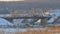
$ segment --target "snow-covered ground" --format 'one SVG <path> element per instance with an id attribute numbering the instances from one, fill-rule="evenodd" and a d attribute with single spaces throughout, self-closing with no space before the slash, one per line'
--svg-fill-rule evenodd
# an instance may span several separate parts
<path id="1" fill-rule="evenodd" d="M 3 26 L 8 26 L 6 25 L 12 26 L 13 24 L 6 20 L 2 18 L 0 18 L 0 25 Z"/>
<path id="2" fill-rule="evenodd" d="M 19 23 L 21 22 L 25 19 L 19 20 L 20 19 L 16 20 L 17 21 L 13 24 L 10 22 L 2 18 L 0 18 L 0 25 L 3 26 L 9 26 L 7 25 L 12 26 L 15 24 L 16 26 L 17 23 L 23 25 L 26 23 L 22 24 L 24 23 Z M 24 32 L 26 32 L 28 29 L 23 29 L 25 28 L 21 29 L 23 28 L 0 28 L 0 31 L 11 32 L 21 32 L 19 31 Z M 46 22 L 52 23 L 54 21 L 54 17 L 56 17 L 60 16 L 60 9 L 59 12 L 57 12 L 58 10 L 56 12 L 52 12 L 51 14 L 52 18 Z M 46 30 L 48 28 L 29 28 L 30 31 L 31 30 L 40 30 L 38 29 L 42 30 Z M 38 22 L 39 24 L 41 22 L 40 18 L 36 23 Z M 60 26 L 60 24 L 55 24 L 55 26 Z M 32 20 L 30 19 L 26 20 L 29 22 Z M 53 24 L 48 24 L 51 26 L 53 26 Z M 36 24 L 36 26 L 37 26 L 37 25 Z"/>
<path id="3" fill-rule="evenodd" d="M 22 29 L 14 28 L 0 28 L 0 31 L 9 32 L 21 32 L 19 31 L 23 32 L 28 31 L 26 29 Z"/>
<path id="4" fill-rule="evenodd" d="M 50 10 L 50 16 L 53 18 L 51 18 L 46 22 L 50 23 L 53 23 L 55 19 L 57 19 L 60 15 L 60 10 L 58 9 L 54 9 L 56 10 Z"/>

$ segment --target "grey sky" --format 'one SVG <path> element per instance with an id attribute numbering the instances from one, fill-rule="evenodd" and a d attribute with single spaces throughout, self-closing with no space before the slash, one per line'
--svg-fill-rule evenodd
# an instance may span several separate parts
<path id="1" fill-rule="evenodd" d="M 60 0 L 26 0 L 24 1 L 31 2 L 40 2 L 45 3 L 43 2 L 54 3 L 59 3 L 60 1 Z"/>

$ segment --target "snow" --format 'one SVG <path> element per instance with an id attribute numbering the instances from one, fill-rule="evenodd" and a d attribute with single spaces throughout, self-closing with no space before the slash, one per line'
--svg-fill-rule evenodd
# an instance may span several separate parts
<path id="1" fill-rule="evenodd" d="M 0 25 L 13 25 L 13 24 L 6 20 L 2 18 L 0 18 Z"/>
<path id="2" fill-rule="evenodd" d="M 9 32 L 26 32 L 27 30 L 28 29 L 24 29 L 16 28 L 9 28 L 3 29 L 5 28 L 0 28 L 0 31 Z"/>
<path id="3" fill-rule="evenodd" d="M 56 18 L 57 19 L 60 15 L 60 10 L 56 9 L 57 10 L 52 10 L 51 9 L 50 14 L 52 17 L 51 19 L 46 22 L 51 23 L 55 20 L 53 19 Z"/>
<path id="4" fill-rule="evenodd" d="M 50 23 L 54 22 L 54 18 L 52 18 L 46 22 Z"/>
<path id="5" fill-rule="evenodd" d="M 40 19 L 36 22 L 34 23 L 41 23 L 41 19 Z"/>
<path id="6" fill-rule="evenodd" d="M 53 12 L 50 12 L 53 17 L 55 14 L 56 17 L 60 16 L 60 10 L 50 10 Z"/>
<path id="7" fill-rule="evenodd" d="M 23 24 L 21 22 L 25 19 L 15 19 L 13 20 L 14 24 L 14 25 L 18 25 Z"/>

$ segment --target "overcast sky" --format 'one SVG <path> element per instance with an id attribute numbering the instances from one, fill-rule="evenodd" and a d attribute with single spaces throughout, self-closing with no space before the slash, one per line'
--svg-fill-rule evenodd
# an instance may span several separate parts
<path id="1" fill-rule="evenodd" d="M 31 2 L 36 2 L 47 3 L 60 3 L 60 0 L 0 0 L 1 1 L 20 1 Z"/>
<path id="2" fill-rule="evenodd" d="M 23 0 L 0 0 L 1 1 L 25 1 Z"/>
<path id="3" fill-rule="evenodd" d="M 60 1 L 60 0 L 26 0 L 24 1 L 33 2 L 50 2 L 48 3 L 54 2 L 59 3 Z"/>

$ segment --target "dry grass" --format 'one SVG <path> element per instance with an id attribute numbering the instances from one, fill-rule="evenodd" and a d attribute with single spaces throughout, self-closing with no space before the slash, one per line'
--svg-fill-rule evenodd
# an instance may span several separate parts
<path id="1" fill-rule="evenodd" d="M 10 33 L 6 32 L 6 33 L 4 31 L 0 31 L 0 34 L 53 34 L 57 33 L 55 34 L 60 34 L 60 27 L 52 27 L 50 28 L 46 29 L 48 30 L 39 30 L 41 29 L 37 30 L 29 30 L 26 32 L 16 32 L 12 33 L 8 32 Z M 51 30 L 52 30 L 52 31 L 51 32 Z"/>
<path id="2" fill-rule="evenodd" d="M 14 34 L 60 34 L 60 27 L 50 27 L 52 28 L 48 28 L 47 30 L 29 30 L 26 32 L 18 32 Z"/>

